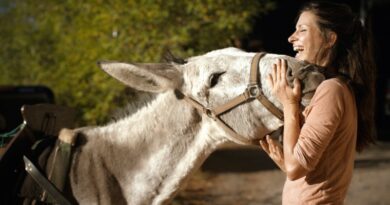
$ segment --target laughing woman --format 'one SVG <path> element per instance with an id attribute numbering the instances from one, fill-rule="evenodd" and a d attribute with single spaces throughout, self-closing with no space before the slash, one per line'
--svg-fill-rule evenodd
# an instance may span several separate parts
<path id="1" fill-rule="evenodd" d="M 267 78 L 273 87 L 273 92 L 283 106 L 285 123 L 284 128 L 283 147 L 268 137 L 260 142 L 261 146 L 282 170 L 286 173 L 287 177 L 283 191 L 283 204 L 343 204 L 351 181 L 354 165 L 355 153 L 362 150 L 375 140 L 374 118 L 375 68 L 372 54 L 370 33 L 353 13 L 349 7 L 343 4 L 337 4 L 326 2 L 312 2 L 305 5 L 300 12 L 295 31 L 288 39 L 297 53 L 295 58 L 324 67 L 331 77 L 320 84 L 315 93 L 310 104 L 304 109 L 302 118 L 299 108 L 300 96 L 300 86 L 298 81 L 294 81 L 294 88 L 288 87 L 285 79 L 286 65 L 285 61 L 280 61 L 274 65 L 274 73 Z"/>

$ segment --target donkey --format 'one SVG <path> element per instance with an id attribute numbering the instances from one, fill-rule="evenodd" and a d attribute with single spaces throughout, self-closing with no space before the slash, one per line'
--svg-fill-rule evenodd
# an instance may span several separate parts
<path id="1" fill-rule="evenodd" d="M 168 204 L 182 185 L 213 151 L 227 142 L 233 142 L 241 144 L 250 144 L 281 126 L 283 122 L 256 100 L 251 100 L 227 111 L 218 116 L 230 130 L 234 130 L 242 138 L 238 138 L 206 112 L 200 110 L 216 107 L 225 103 L 239 95 L 246 90 L 250 73 L 250 66 L 255 53 L 250 53 L 234 48 L 226 48 L 213 51 L 199 56 L 191 57 L 185 60 L 172 58 L 172 62 L 149 64 L 133 64 L 118 62 L 100 62 L 100 67 L 111 76 L 134 89 L 158 94 L 156 98 L 132 114 L 104 126 L 80 128 L 73 131 L 78 137 L 74 150 L 69 175 L 69 186 L 74 199 L 81 204 Z M 286 55 L 266 54 L 256 63 L 262 93 L 276 107 L 281 108 L 280 103 L 272 96 L 270 86 L 265 79 L 270 74 L 272 65 L 279 58 L 286 59 L 290 70 L 289 75 L 300 73 L 300 80 L 311 79 L 311 87 L 303 85 L 304 97 L 315 91 L 316 86 L 324 79 L 321 73 L 314 71 L 301 71 L 309 67 L 306 64 Z M 308 105 L 309 99 L 302 100 L 302 106 Z"/>

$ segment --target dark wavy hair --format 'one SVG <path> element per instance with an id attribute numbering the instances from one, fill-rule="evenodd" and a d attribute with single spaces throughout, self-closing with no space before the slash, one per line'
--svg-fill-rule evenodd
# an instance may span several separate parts
<path id="1" fill-rule="evenodd" d="M 362 21 L 358 16 L 354 14 L 352 10 L 348 5 L 328 2 L 322 2 L 308 2 L 301 9 L 300 13 L 307 11 L 313 13 L 317 18 L 317 23 L 324 38 L 327 38 L 327 32 L 331 31 L 337 34 L 337 39 L 330 53 L 330 58 L 327 66 L 337 68 L 339 73 L 343 76 L 347 76 L 343 78 L 350 86 L 355 94 L 358 113 L 358 132 L 357 137 L 356 150 L 360 152 L 368 145 L 375 142 L 376 136 L 376 132 L 374 120 L 375 102 L 375 91 L 376 69 L 373 54 L 373 46 L 371 30 L 367 22 Z"/>

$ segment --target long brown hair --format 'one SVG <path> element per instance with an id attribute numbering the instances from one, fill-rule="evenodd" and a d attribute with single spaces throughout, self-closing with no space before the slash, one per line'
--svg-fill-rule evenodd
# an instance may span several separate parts
<path id="1" fill-rule="evenodd" d="M 307 11 L 312 13 L 317 16 L 317 23 L 326 39 L 326 31 L 331 31 L 336 33 L 337 39 L 330 53 L 329 66 L 338 69 L 338 73 L 346 77 L 346 81 L 352 88 L 355 94 L 358 113 L 358 128 L 356 150 L 361 151 L 371 143 L 375 143 L 376 133 L 374 119 L 376 66 L 375 66 L 373 54 L 371 31 L 367 22 L 363 22 L 356 16 L 348 5 L 328 2 L 309 2 L 302 7 L 301 12 Z"/>

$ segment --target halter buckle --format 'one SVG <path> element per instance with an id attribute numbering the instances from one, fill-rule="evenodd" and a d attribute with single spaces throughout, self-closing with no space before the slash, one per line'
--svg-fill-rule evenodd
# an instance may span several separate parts
<path id="1" fill-rule="evenodd" d="M 248 98 L 250 99 L 257 98 L 261 93 L 262 92 L 258 84 L 250 84 L 246 89 L 246 90 L 248 94 Z"/>

